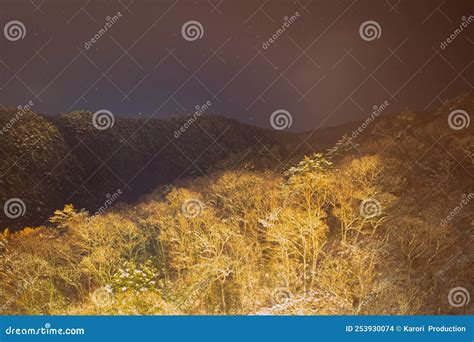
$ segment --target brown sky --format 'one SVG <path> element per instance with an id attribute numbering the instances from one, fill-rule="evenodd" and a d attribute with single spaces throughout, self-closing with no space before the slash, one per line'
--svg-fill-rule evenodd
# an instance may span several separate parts
<path id="1" fill-rule="evenodd" d="M 192 112 L 195 106 L 212 101 L 211 111 L 246 122 L 269 127 L 269 117 L 275 110 L 283 109 L 291 113 L 293 130 L 305 130 L 364 118 L 370 115 L 372 107 L 386 101 L 390 103 L 387 113 L 407 109 L 430 110 L 463 91 L 472 89 L 474 82 L 473 50 L 474 38 L 474 17 L 444 50 L 439 45 L 458 29 L 465 18 L 474 14 L 474 2 L 469 0 L 367 1 L 270 0 L 176 1 L 125 0 L 121 1 L 59 1 L 0 0 L 0 24 L 2 29 L 12 20 L 20 21 L 25 27 L 25 38 L 12 41 L 0 34 L 0 103 L 8 105 L 23 105 L 32 99 L 36 111 L 52 114 L 79 109 L 96 110 L 107 109 L 118 115 L 164 118 L 176 114 Z M 190 20 L 199 22 L 203 28 L 202 38 L 192 41 L 184 40 L 181 30 L 183 25 Z M 362 39 L 358 29 L 365 21 L 374 21 L 380 26 L 380 38 L 369 41 Z M 88 50 L 84 45 L 105 26 L 107 16 L 111 17 L 120 11 L 122 15 Z M 296 11 L 301 15 L 266 49 L 262 46 Z"/>

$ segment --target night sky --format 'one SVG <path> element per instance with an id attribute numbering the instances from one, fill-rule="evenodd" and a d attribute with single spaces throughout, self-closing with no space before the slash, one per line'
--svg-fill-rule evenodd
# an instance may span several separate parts
<path id="1" fill-rule="evenodd" d="M 120 1 L 66 0 L 0 0 L 0 104 L 16 106 L 34 101 L 33 111 L 51 115 L 82 109 L 93 111 L 107 109 L 117 116 L 164 118 L 193 112 L 195 107 L 211 101 L 211 112 L 268 128 L 271 114 L 280 109 L 288 111 L 292 118 L 291 130 L 300 131 L 368 118 L 374 106 L 389 101 L 388 113 L 409 109 L 421 111 L 435 109 L 444 101 L 472 88 L 474 81 L 473 50 L 474 38 L 474 17 L 443 50 L 440 45 L 474 14 L 474 1 L 409 0 L 335 1 L 304 0 L 294 1 L 266 0 L 204 0 L 196 1 L 126 0 Z M 363 39 L 359 31 L 362 23 L 373 20 L 380 26 L 379 37 Z M 10 21 L 20 21 L 24 26 L 23 37 L 7 37 L 4 28 Z M 183 37 L 182 26 L 189 21 L 198 22 L 202 27 L 199 37 Z M 87 50 L 86 45 L 106 24 L 115 15 L 114 23 Z M 286 16 L 289 23 L 282 34 L 276 33 L 284 24 Z M 277 39 L 267 44 L 274 33 Z"/>

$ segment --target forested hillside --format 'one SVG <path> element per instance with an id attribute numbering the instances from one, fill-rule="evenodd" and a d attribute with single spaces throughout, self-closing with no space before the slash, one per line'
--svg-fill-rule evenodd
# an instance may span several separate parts
<path id="1" fill-rule="evenodd" d="M 465 94 L 445 104 L 434 113 L 403 112 L 331 131 L 331 139 L 315 137 L 301 151 L 291 154 L 307 135 L 281 134 L 236 123 L 217 117 L 208 117 L 200 123 L 211 136 L 220 136 L 228 123 L 232 133 L 224 136 L 197 161 L 194 173 L 189 171 L 181 150 L 194 160 L 201 151 L 196 145 L 209 138 L 196 124 L 192 126 L 199 132 L 186 135 L 171 144 L 172 148 L 151 162 L 152 168 L 130 185 L 140 193 L 148 193 L 130 203 L 120 202 L 96 216 L 72 202 L 65 202 L 44 224 L 25 228 L 18 232 L 4 231 L 0 246 L 0 303 L 4 303 L 2 313 L 13 314 L 422 314 L 473 314 L 474 305 L 459 288 L 472 289 L 474 276 L 473 259 L 474 145 L 473 124 L 454 128 L 448 114 L 457 109 L 474 114 L 474 95 Z M 133 135 L 139 122 L 125 119 L 115 122 L 115 130 L 100 133 L 83 123 L 83 114 L 72 113 L 51 121 L 31 114 L 31 127 L 22 127 L 23 137 L 7 143 L 6 155 L 28 151 L 34 144 L 23 140 L 27 135 L 42 136 L 53 150 L 39 149 L 36 176 L 70 152 L 71 158 L 56 170 L 59 178 L 47 177 L 50 191 L 75 185 L 118 149 L 115 159 L 109 165 L 122 179 L 131 176 L 151 154 L 168 143 L 180 122 L 148 122 L 147 134 Z M 119 186 L 104 168 L 88 181 L 100 193 L 110 193 Z M 261 137 L 263 145 L 274 147 L 246 153 L 255 137 Z M 27 177 L 1 184 L 10 197 L 16 183 L 28 182 Z M 281 173 L 282 164 L 273 160 L 297 158 Z M 166 187 L 180 171 L 189 175 Z M 31 184 L 15 190 L 28 193 Z M 145 190 L 152 185 L 157 187 L 151 193 Z M 44 202 L 39 191 L 35 200 Z M 55 205 L 62 201 L 59 195 L 54 200 Z M 78 140 L 84 143 L 74 149 Z"/>
<path id="2" fill-rule="evenodd" d="M 247 167 L 258 168 L 269 167 L 278 158 L 282 158 L 293 151 L 295 160 L 311 150 L 305 145 L 295 149 L 299 141 L 298 135 L 253 127 L 219 116 L 209 115 L 187 125 L 189 118 L 184 116 L 164 120 L 115 118 L 113 126 L 105 130 L 96 129 L 91 112 L 75 112 L 53 117 L 46 117 L 30 111 L 22 112 L 18 120 L 18 109 L 0 108 L 0 127 L 11 127 L 0 134 L 0 168 L 1 204 L 11 198 L 23 199 L 26 208 L 24 216 L 12 220 L 2 215 L 0 219 L 0 228 L 18 229 L 25 225 L 39 225 L 46 221 L 53 212 L 68 203 L 93 211 L 100 207 L 109 195 L 121 190 L 122 194 L 120 201 L 133 201 L 161 184 L 168 184 L 180 178 L 202 176 L 211 170 L 237 168 L 247 163 Z M 185 132 L 177 136 L 176 131 L 187 126 Z"/>

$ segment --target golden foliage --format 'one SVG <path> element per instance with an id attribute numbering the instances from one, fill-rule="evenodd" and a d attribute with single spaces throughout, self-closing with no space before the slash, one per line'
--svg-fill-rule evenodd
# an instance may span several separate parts
<path id="1" fill-rule="evenodd" d="M 270 172 L 255 173 L 241 170 L 214 175 L 212 179 L 199 179 L 185 186 L 176 186 L 168 190 L 164 199 L 158 199 L 158 194 L 152 194 L 136 207 L 124 207 L 119 211 L 91 217 L 84 211 L 76 211 L 71 204 L 53 214 L 50 221 L 56 229 L 44 228 L 27 228 L 16 234 L 2 233 L 8 247 L 0 263 L 0 297 L 8 304 L 3 307 L 5 313 L 80 314 L 248 314 L 256 313 L 285 314 L 407 314 L 423 313 L 437 304 L 418 290 L 429 277 L 434 277 L 445 262 L 452 256 L 449 252 L 455 238 L 449 229 L 435 227 L 408 215 L 402 220 L 394 216 L 394 209 L 400 204 L 397 197 L 384 186 L 384 177 L 389 166 L 377 155 L 368 155 L 342 162 L 335 166 L 319 153 L 305 159 L 286 173 L 285 178 Z M 376 198 L 382 210 L 372 217 L 361 216 L 360 205 L 366 198 Z M 98 305 L 95 293 L 103 288 L 113 297 L 107 305 Z M 388 172 L 394 190 L 402 179 Z M 276 289 L 288 297 L 283 302 L 275 293 Z M 192 213 L 183 205 L 192 200 Z M 416 275 L 422 269 L 425 276 Z"/>

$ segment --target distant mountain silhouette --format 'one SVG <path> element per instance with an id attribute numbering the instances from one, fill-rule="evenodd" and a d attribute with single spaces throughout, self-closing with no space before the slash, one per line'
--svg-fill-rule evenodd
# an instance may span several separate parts
<path id="1" fill-rule="evenodd" d="M 304 145 L 294 151 L 300 140 L 300 135 L 250 126 L 221 116 L 202 116 L 193 121 L 188 117 L 175 117 L 168 120 L 115 118 L 113 126 L 102 131 L 93 126 L 93 113 L 77 111 L 51 118 L 30 111 L 22 112 L 14 108 L 0 107 L 0 128 L 4 127 L 0 134 L 0 183 L 1 193 L 0 198 L 2 205 L 10 198 L 20 198 L 25 203 L 26 209 L 24 216 L 12 220 L 0 214 L 0 227 L 18 228 L 25 225 L 42 224 L 55 209 L 62 208 L 66 202 L 94 211 L 107 199 L 107 195 L 114 193 L 120 188 L 123 194 L 119 201 L 130 201 L 162 184 L 170 183 L 178 178 L 200 176 L 212 169 L 240 167 L 250 160 L 256 161 L 256 167 L 262 167 L 277 163 L 276 157 L 283 159 L 292 152 L 297 157 L 309 152 L 308 145 Z M 327 144 L 332 138 L 324 137 L 322 141 Z"/>
<path id="2" fill-rule="evenodd" d="M 53 117 L 46 117 L 31 111 L 21 112 L 14 108 L 0 107 L 0 182 L 0 201 L 2 205 L 11 198 L 19 198 L 25 203 L 26 209 L 22 217 L 12 219 L 0 214 L 0 230 L 7 227 L 14 229 L 29 225 L 41 225 L 57 209 L 61 208 L 67 203 L 94 212 L 114 193 L 120 189 L 123 195 L 117 201 L 135 201 L 142 195 L 150 192 L 159 185 L 172 183 L 179 178 L 202 176 L 211 171 L 240 168 L 257 169 L 269 168 L 283 171 L 293 162 L 300 160 L 303 155 L 330 149 L 336 159 L 340 151 L 354 148 L 363 139 L 371 139 L 386 130 L 391 131 L 398 126 L 401 130 L 415 127 L 421 129 L 440 115 L 458 107 L 472 110 L 473 95 L 469 94 L 460 96 L 433 113 L 414 113 L 403 115 L 380 116 L 375 124 L 370 123 L 358 134 L 357 129 L 364 126 L 364 121 L 347 123 L 336 127 L 324 128 L 312 133 L 294 133 L 250 126 L 221 116 L 205 115 L 198 117 L 175 117 L 164 120 L 115 117 L 112 127 L 102 130 L 94 126 L 93 113 L 78 111 Z M 357 138 L 347 140 L 355 131 Z"/>

